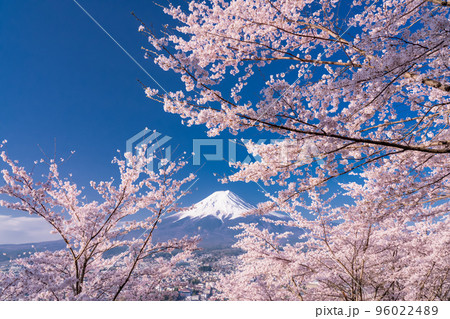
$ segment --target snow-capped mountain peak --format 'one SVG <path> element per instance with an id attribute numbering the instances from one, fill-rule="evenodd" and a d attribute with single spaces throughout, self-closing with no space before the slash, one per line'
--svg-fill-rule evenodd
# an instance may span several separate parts
<path id="1" fill-rule="evenodd" d="M 243 217 L 243 214 L 250 210 L 255 208 L 255 207 L 247 203 L 237 195 L 227 189 L 226 191 L 216 191 L 201 201 L 197 203 L 190 208 L 174 215 L 179 220 L 185 218 L 199 219 L 209 216 L 215 217 L 223 221 L 225 219 L 233 219 Z"/>

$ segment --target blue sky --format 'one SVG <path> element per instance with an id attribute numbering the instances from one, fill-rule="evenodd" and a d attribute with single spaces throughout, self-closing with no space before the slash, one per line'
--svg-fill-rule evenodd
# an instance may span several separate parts
<path id="1" fill-rule="evenodd" d="M 192 152 L 192 139 L 207 138 L 205 126 L 189 127 L 182 125 L 179 116 L 163 112 L 162 106 L 146 97 L 137 79 L 148 85 L 155 85 L 152 81 L 72 0 L 45 0 L 39 1 L 0 1 L 0 140 L 8 139 L 7 150 L 11 158 L 19 160 L 23 166 L 32 167 L 33 161 L 43 157 L 41 150 L 53 157 L 55 144 L 57 157 L 68 157 L 72 149 L 77 152 L 61 167 L 64 173 L 72 172 L 76 183 L 87 186 L 90 180 L 105 180 L 117 175 L 117 168 L 110 163 L 119 148 L 124 153 L 126 141 L 146 127 L 172 137 L 170 144 L 179 154 L 183 151 Z M 167 91 L 181 87 L 177 77 L 173 73 L 161 71 L 151 60 L 145 60 L 141 46 L 148 46 L 146 39 L 138 30 L 139 24 L 130 13 L 135 12 L 142 20 L 158 29 L 161 25 L 171 22 L 152 1 L 124 0 L 100 0 L 94 1 L 78 0 L 80 4 L 130 53 Z M 255 184 L 236 183 L 224 185 L 219 183 L 213 173 L 223 176 L 232 172 L 226 161 L 206 163 L 197 174 L 199 179 L 183 202 L 187 206 L 218 190 L 230 189 L 254 205 L 264 199 L 261 188 Z M 6 241 L 23 242 L 28 240 L 17 238 L 5 231 L 9 225 L 5 220 L 0 227 L 0 244 Z M 246 157 L 245 148 L 237 146 L 237 160 L 242 160 Z M 256 139 L 267 137 L 250 132 L 238 137 Z M 224 138 L 225 157 L 227 157 L 228 138 L 235 137 L 225 134 L 219 138 Z M 186 169 L 186 174 L 200 167 L 192 166 Z M 0 214 L 11 216 L 11 212 L 0 209 Z M 212 152 L 212 148 L 206 148 L 204 152 Z M 15 219 L 14 224 L 20 229 L 20 225 Z"/>

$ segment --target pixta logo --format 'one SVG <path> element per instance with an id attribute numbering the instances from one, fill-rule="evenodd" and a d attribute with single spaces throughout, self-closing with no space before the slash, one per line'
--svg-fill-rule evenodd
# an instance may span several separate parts
<path id="1" fill-rule="evenodd" d="M 226 139 L 210 138 L 208 139 L 193 139 L 191 154 L 193 155 L 191 163 L 195 166 L 201 165 L 203 161 L 210 162 L 227 160 L 226 161 L 231 164 L 238 162 L 246 164 L 256 161 L 264 161 L 259 155 L 252 152 L 251 145 L 261 146 L 266 145 L 273 147 L 275 156 L 269 160 L 281 165 L 289 165 L 294 164 L 299 166 L 307 164 L 315 163 L 322 166 L 324 163 L 323 158 L 315 144 L 309 141 L 286 139 L 258 139 L 256 142 L 249 139 L 242 139 L 239 141 L 236 139 Z M 152 158 L 148 165 L 149 170 L 159 169 L 163 166 L 161 161 L 167 162 L 171 160 L 171 145 L 166 145 L 172 138 L 155 131 L 146 128 L 126 141 L 126 152 L 134 153 L 145 145 L 147 146 L 146 155 L 148 158 Z M 238 143 L 246 149 L 240 154 L 238 154 L 237 147 Z M 159 160 L 157 167 L 154 167 L 157 160 Z"/>

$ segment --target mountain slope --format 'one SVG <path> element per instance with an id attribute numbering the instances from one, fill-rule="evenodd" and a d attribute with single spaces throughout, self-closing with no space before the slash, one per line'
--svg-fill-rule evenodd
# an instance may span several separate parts
<path id="1" fill-rule="evenodd" d="M 290 230 L 285 227 L 272 224 L 263 220 L 262 216 L 248 215 L 245 214 L 256 207 L 249 204 L 237 195 L 230 191 L 219 191 L 212 194 L 186 210 L 167 217 L 162 221 L 154 235 L 154 240 L 158 241 L 174 238 L 180 238 L 184 236 L 194 236 L 199 235 L 201 239 L 200 247 L 207 248 L 229 248 L 238 240 L 234 237 L 240 232 L 238 230 L 230 229 L 230 227 L 236 226 L 240 223 L 256 223 L 262 228 L 267 228 L 272 231 L 279 232 Z M 286 216 L 276 213 L 264 217 L 274 220 L 282 219 L 286 220 Z"/>

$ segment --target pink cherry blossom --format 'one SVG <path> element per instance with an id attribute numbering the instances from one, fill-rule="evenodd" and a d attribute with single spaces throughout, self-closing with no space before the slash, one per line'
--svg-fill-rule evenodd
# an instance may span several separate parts
<path id="1" fill-rule="evenodd" d="M 287 244 L 282 234 L 272 234 L 253 225 L 241 225 L 242 233 L 237 246 L 246 251 L 237 270 L 221 280 L 223 297 L 230 299 L 274 300 L 448 300 L 450 288 L 449 168 L 450 140 L 450 63 L 450 4 L 442 1 L 404 0 L 369 1 L 289 0 L 213 0 L 207 3 L 191 1 L 186 8 L 169 5 L 163 10 L 177 22 L 174 33 L 149 34 L 155 64 L 178 75 L 185 89 L 158 96 L 166 112 L 179 114 L 190 125 L 205 124 L 211 137 L 227 130 L 235 134 L 253 128 L 283 137 L 283 141 L 269 145 L 248 143 L 249 152 L 261 156 L 261 161 L 234 164 L 237 171 L 223 181 L 256 182 L 265 187 L 278 186 L 267 202 L 259 205 L 259 214 L 282 210 L 292 218 L 288 226 L 302 228 L 304 233 L 295 244 Z M 314 160 L 306 162 L 305 149 L 314 144 Z M 343 193 L 339 197 L 331 196 L 330 190 Z M 278 154 L 286 155 L 281 162 Z"/>
<path id="2" fill-rule="evenodd" d="M 39 181 L 30 173 L 8 158 L 4 150 L 0 153 L 1 159 L 9 167 L 1 172 L 5 184 L 0 187 L 0 193 L 9 199 L 0 201 L 0 206 L 19 211 L 24 211 L 40 217 L 52 226 L 53 230 L 67 244 L 65 249 L 52 252 L 48 251 L 32 253 L 28 256 L 12 261 L 19 271 L 11 270 L 7 273 L 0 272 L 0 300 L 147 300 L 162 299 L 168 293 L 166 288 L 177 286 L 182 268 L 176 266 L 179 262 L 190 258 L 191 252 L 196 249 L 198 238 L 184 238 L 161 242 L 154 241 L 154 232 L 163 216 L 177 210 L 177 200 L 184 194 L 181 187 L 195 178 L 193 174 L 181 180 L 173 177 L 186 163 L 168 163 L 156 173 L 146 168 L 151 159 L 145 157 L 145 147 L 136 155 L 125 153 L 125 159 L 113 159 L 119 168 L 120 178 L 117 182 L 113 180 L 97 182 L 92 181 L 91 186 L 97 194 L 97 199 L 89 202 L 79 198 L 83 195 L 77 184 L 61 177 L 56 163 L 50 162 L 46 180 Z M 170 254 L 168 258 L 162 258 L 160 253 Z M 137 212 L 145 217 L 136 218 Z"/>

